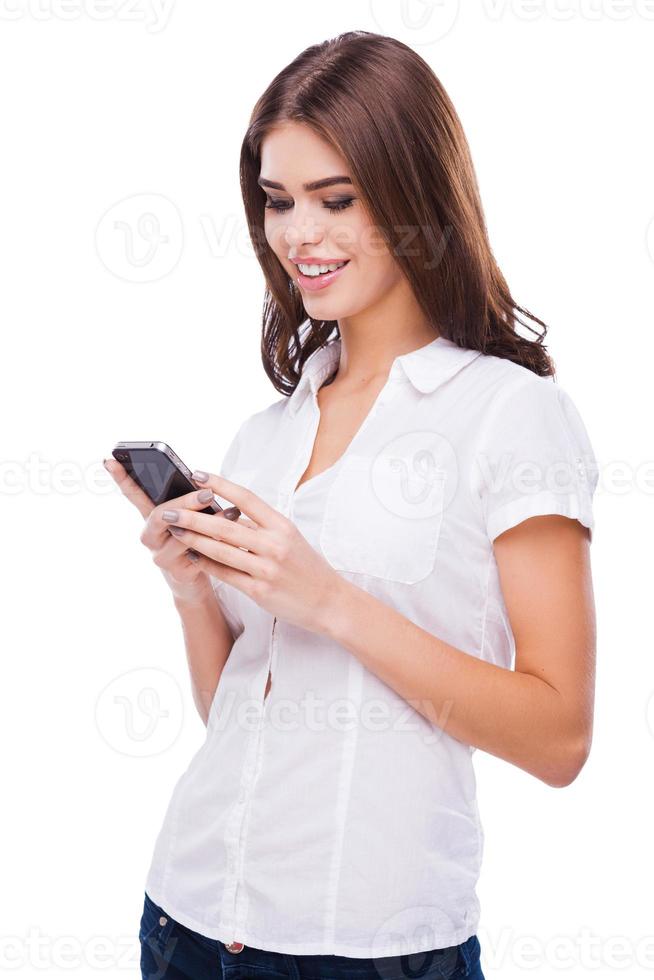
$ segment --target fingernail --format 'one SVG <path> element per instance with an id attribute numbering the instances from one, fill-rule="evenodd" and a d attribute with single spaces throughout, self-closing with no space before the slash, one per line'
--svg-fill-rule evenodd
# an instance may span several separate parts
<path id="1" fill-rule="evenodd" d="M 196 552 L 189 550 L 188 552 L 187 550 L 187 555 L 188 559 L 195 563 L 196 562 L 198 562 L 200 557 Z"/>
<path id="2" fill-rule="evenodd" d="M 179 510 L 164 510 L 162 517 L 165 521 L 176 521 L 179 517 Z"/>
<path id="3" fill-rule="evenodd" d="M 205 488 L 198 493 L 197 499 L 201 502 L 206 502 L 213 498 L 213 492 L 210 488 Z"/>
<path id="4" fill-rule="evenodd" d="M 173 526 L 169 528 L 170 532 L 176 536 L 180 536 L 185 533 L 185 529 L 177 526 Z"/>
<path id="5" fill-rule="evenodd" d="M 209 474 L 203 471 L 196 470 L 192 474 L 192 478 L 198 482 L 204 482 L 209 479 Z"/>
<path id="6" fill-rule="evenodd" d="M 223 510 L 223 515 L 226 519 L 231 520 L 239 516 L 241 512 L 240 512 L 239 508 L 234 506 Z"/>

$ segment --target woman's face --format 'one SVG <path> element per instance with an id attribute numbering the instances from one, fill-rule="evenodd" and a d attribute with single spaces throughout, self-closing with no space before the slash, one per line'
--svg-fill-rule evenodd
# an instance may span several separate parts
<path id="1" fill-rule="evenodd" d="M 367 212 L 343 158 L 334 148 L 305 125 L 298 123 L 286 123 L 271 130 L 262 142 L 260 184 L 266 193 L 265 228 L 266 239 L 288 275 L 298 286 L 307 314 L 317 320 L 338 320 L 351 317 L 379 303 L 399 284 L 402 274 Z M 346 263 L 340 271 L 316 275 L 320 264 Z M 307 189 L 305 185 L 335 177 L 342 179 L 326 187 Z M 302 269 L 297 263 L 303 260 L 311 267 Z"/>

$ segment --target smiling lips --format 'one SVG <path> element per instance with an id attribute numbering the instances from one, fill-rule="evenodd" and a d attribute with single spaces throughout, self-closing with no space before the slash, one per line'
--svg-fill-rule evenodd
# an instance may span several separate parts
<path id="1" fill-rule="evenodd" d="M 297 265 L 324 265 L 339 264 L 348 260 L 337 258 L 332 258 L 308 256 L 296 256 L 290 257 L 288 258 Z"/>
<path id="2" fill-rule="evenodd" d="M 309 259 L 303 260 L 293 259 L 298 266 L 298 272 L 297 281 L 299 286 L 308 291 L 316 291 L 329 285 L 342 273 L 350 260 L 334 260 L 330 262 Z M 308 266 L 319 271 L 310 273 L 303 272 L 301 266 L 306 270 Z"/>

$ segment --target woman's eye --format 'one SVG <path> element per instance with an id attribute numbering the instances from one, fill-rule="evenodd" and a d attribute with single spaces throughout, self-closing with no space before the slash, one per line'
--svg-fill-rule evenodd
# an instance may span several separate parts
<path id="1" fill-rule="evenodd" d="M 337 201 L 327 202 L 323 202 L 323 206 L 331 212 L 336 213 L 341 211 L 352 205 L 354 198 L 345 198 Z M 265 203 L 265 208 L 273 210 L 280 214 L 290 210 L 291 205 L 280 200 L 276 199 L 268 199 Z"/>
<path id="2" fill-rule="evenodd" d="M 336 212 L 341 211 L 352 205 L 354 198 L 345 198 L 338 201 L 332 202 L 325 202 L 325 206 L 332 212 Z"/>
<path id="3" fill-rule="evenodd" d="M 276 200 L 267 200 L 265 204 L 265 208 L 274 210 L 279 213 L 282 213 L 290 209 L 290 205 L 285 205 L 284 202 Z"/>

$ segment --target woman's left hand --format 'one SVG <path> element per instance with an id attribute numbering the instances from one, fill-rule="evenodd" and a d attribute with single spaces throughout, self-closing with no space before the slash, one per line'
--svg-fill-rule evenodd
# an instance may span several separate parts
<path id="1" fill-rule="evenodd" d="M 235 522 L 219 515 L 205 514 L 186 508 L 175 509 L 170 520 L 171 533 L 178 534 L 173 528 L 180 528 L 179 539 L 198 554 L 198 567 L 218 579 L 237 588 L 270 613 L 293 624 L 315 632 L 323 632 L 329 620 L 329 609 L 340 591 L 348 584 L 309 543 L 292 522 L 250 490 L 219 475 L 209 474 L 208 480 L 200 480 L 195 472 L 193 479 L 240 509 L 241 515 Z M 167 520 L 167 512 L 162 517 Z"/>

